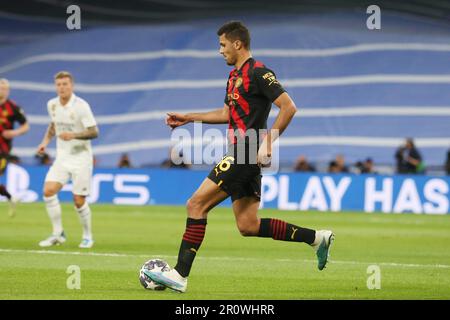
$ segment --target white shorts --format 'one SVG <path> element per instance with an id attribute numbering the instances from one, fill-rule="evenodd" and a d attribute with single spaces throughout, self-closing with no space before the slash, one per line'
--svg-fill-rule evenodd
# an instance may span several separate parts
<path id="1" fill-rule="evenodd" d="M 63 185 L 67 184 L 71 180 L 73 184 L 73 194 L 83 196 L 87 196 L 90 194 L 93 169 L 93 167 L 88 165 L 84 166 L 80 166 L 66 165 L 56 161 L 50 168 L 46 176 L 45 182 L 57 182 Z"/>

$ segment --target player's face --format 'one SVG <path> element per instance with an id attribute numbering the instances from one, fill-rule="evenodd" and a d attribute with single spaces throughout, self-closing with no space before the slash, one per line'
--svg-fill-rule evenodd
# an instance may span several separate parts
<path id="1" fill-rule="evenodd" d="M 2 101 L 8 99 L 10 90 L 8 85 L 2 82 L 0 82 L 0 101 Z"/>
<path id="2" fill-rule="evenodd" d="M 60 98 L 67 99 L 72 95 L 73 91 L 73 84 L 70 78 L 66 77 L 58 79 L 55 80 L 55 85 L 57 94 Z"/>
<path id="3" fill-rule="evenodd" d="M 228 66 L 229 65 L 235 65 L 235 64 L 237 60 L 237 50 L 235 47 L 234 43 L 227 39 L 226 40 L 225 34 L 223 34 L 219 37 L 220 49 L 220 54 L 222 54 Z"/>

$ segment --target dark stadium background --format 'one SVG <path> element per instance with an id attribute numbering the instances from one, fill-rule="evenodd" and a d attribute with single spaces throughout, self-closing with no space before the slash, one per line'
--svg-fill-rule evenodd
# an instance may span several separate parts
<path id="1" fill-rule="evenodd" d="M 229 14 L 282 13 L 292 13 L 321 12 L 339 9 L 364 9 L 373 4 L 378 5 L 384 9 L 446 20 L 450 19 L 450 2 L 438 0 L 399 0 L 395 1 L 383 0 L 374 1 L 344 0 L 337 1 L 329 0 L 299 0 L 295 1 L 283 0 L 274 1 L 268 0 L 229 0 L 225 1 L 213 0 L 195 0 L 191 1 L 175 0 L 136 0 L 120 1 L 116 0 L 110 1 L 106 0 L 88 1 L 26 0 L 17 0 L 15 1 L 3 1 L 1 5 L 2 12 L 32 17 L 43 17 L 55 19 L 64 19 L 61 15 L 61 9 L 65 9 L 69 4 L 75 4 L 83 7 L 83 18 L 92 23 L 157 23 L 209 17 L 218 17 Z"/>

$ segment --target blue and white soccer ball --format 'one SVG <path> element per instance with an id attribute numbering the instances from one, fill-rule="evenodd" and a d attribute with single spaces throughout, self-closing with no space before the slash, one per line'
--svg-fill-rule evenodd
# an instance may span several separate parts
<path id="1" fill-rule="evenodd" d="M 170 271 L 170 267 L 167 262 L 160 259 L 153 259 L 144 263 L 140 270 L 139 276 L 139 280 L 141 284 L 145 289 L 152 290 L 158 290 L 158 291 L 166 289 L 166 287 L 155 282 L 145 273 L 151 271 Z"/>

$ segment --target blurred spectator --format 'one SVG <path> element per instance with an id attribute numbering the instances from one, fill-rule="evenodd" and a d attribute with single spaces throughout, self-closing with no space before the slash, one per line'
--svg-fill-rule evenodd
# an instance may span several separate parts
<path id="1" fill-rule="evenodd" d="M 184 168 L 188 169 L 191 167 L 190 164 L 185 163 L 183 152 L 180 150 L 178 153 L 174 148 L 170 148 L 168 158 L 161 163 L 161 167 L 166 168 Z M 176 164 L 172 161 L 174 160 L 180 164 Z"/>
<path id="2" fill-rule="evenodd" d="M 337 155 L 335 160 L 337 167 L 339 171 L 338 172 L 348 173 L 349 171 L 348 167 L 345 164 L 345 159 L 343 155 Z"/>
<path id="3" fill-rule="evenodd" d="M 328 172 L 331 173 L 348 173 L 349 171 L 348 167 L 345 164 L 345 159 L 343 155 L 337 155 L 335 159 L 329 163 Z"/>
<path id="4" fill-rule="evenodd" d="M 128 154 L 124 153 L 125 154 L 122 154 L 119 160 L 118 164 L 118 168 L 132 168 L 131 162 L 129 157 Z"/>
<path id="5" fill-rule="evenodd" d="M 406 173 L 406 167 L 404 159 L 405 148 L 402 146 L 398 148 L 395 154 L 396 164 L 396 172 L 399 174 Z"/>
<path id="6" fill-rule="evenodd" d="M 339 173 L 341 172 L 339 167 L 336 161 L 334 160 L 330 162 L 329 165 L 328 169 L 328 173 Z"/>
<path id="7" fill-rule="evenodd" d="M 420 154 L 418 150 L 415 146 L 413 139 L 409 138 L 405 141 L 405 145 L 399 147 L 396 152 L 395 156 L 397 163 L 397 173 L 407 173 L 411 174 L 418 173 L 422 173 L 426 170 Z"/>
<path id="8" fill-rule="evenodd" d="M 36 153 L 35 158 L 37 161 L 38 165 L 45 166 L 50 166 L 52 163 L 51 159 L 48 153 L 44 153 L 42 154 L 37 154 Z"/>
<path id="9" fill-rule="evenodd" d="M 307 158 L 303 155 L 299 156 L 296 162 L 294 169 L 295 171 L 304 172 L 315 172 L 316 170 L 316 168 L 308 162 Z"/>
<path id="10" fill-rule="evenodd" d="M 372 159 L 370 158 L 368 158 L 363 162 L 360 161 L 356 163 L 356 167 L 359 169 L 359 173 L 364 174 L 374 174 L 378 173 L 374 170 L 374 164 Z"/>
<path id="11" fill-rule="evenodd" d="M 447 157 L 445 166 L 446 174 L 449 175 L 450 175 L 450 148 L 447 153 Z"/>

